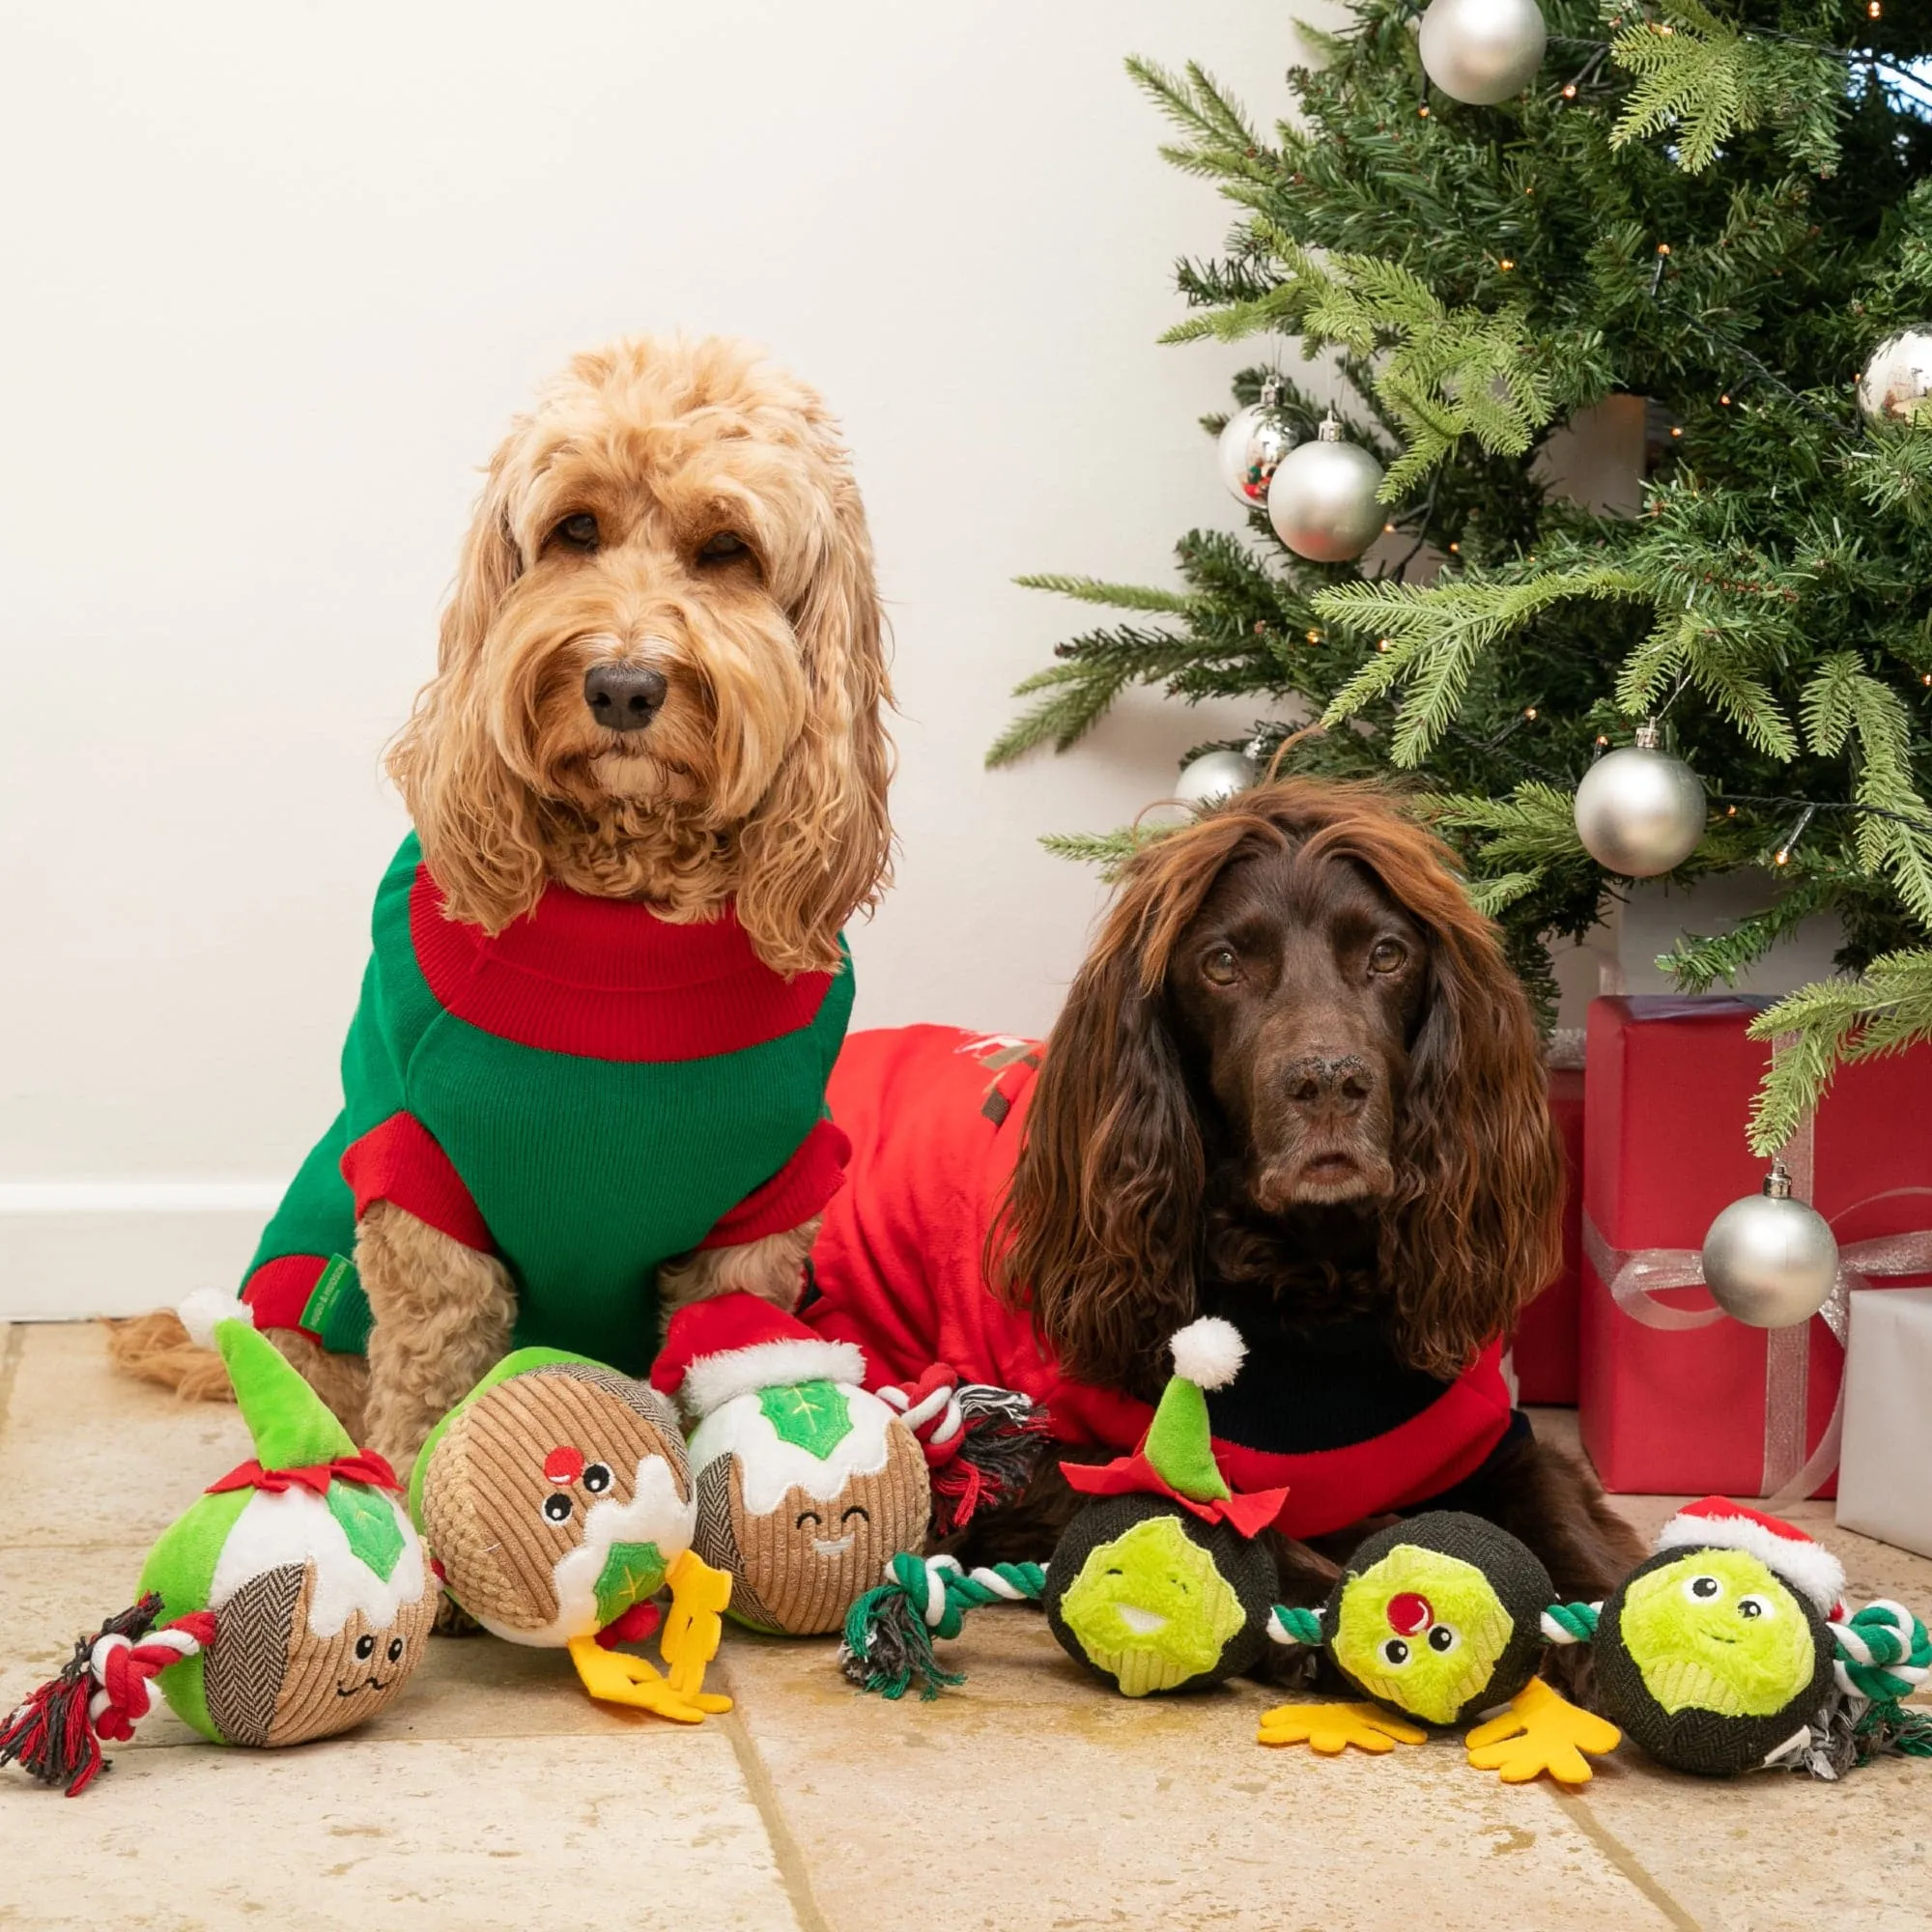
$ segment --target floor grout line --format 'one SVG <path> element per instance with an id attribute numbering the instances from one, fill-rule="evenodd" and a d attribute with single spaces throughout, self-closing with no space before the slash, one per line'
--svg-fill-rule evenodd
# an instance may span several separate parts
<path id="1" fill-rule="evenodd" d="M 765 1827 L 779 1873 L 802 1932 L 831 1932 L 830 1924 L 816 1902 L 805 1858 L 783 1814 L 776 1785 L 743 1719 L 727 1676 L 734 1701 L 732 1710 L 712 1720 L 721 1724 L 729 1739 L 748 1790 Z"/>
<path id="2" fill-rule="evenodd" d="M 1595 1813 L 1588 1799 L 1578 1792 L 1549 1788 L 1549 1801 L 1597 1846 L 1628 1882 L 1661 1912 L 1679 1932 L 1704 1932 L 1695 1917 L 1679 1902 Z"/>
<path id="3" fill-rule="evenodd" d="M 24 1328 L 16 1321 L 6 1324 L 4 1348 L 0 1348 L 0 1433 L 4 1433 L 9 1411 L 13 1390 L 24 1350 Z"/>

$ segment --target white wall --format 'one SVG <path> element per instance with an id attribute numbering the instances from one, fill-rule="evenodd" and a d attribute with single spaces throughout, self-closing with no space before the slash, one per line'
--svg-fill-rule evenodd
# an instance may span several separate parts
<path id="1" fill-rule="evenodd" d="M 898 645 L 900 885 L 858 944 L 862 1024 L 932 1017 L 1021 1031 L 1048 1024 L 1099 896 L 1089 876 L 1039 852 L 1038 832 L 1113 826 L 1169 786 L 1179 751 L 1219 725 L 1151 702 L 1130 708 L 1076 756 L 988 776 L 980 756 L 1009 712 L 1006 693 L 1078 615 L 1009 582 L 1041 567 L 1158 580 L 1182 529 L 1234 519 L 1192 418 L 1221 405 L 1237 351 L 1159 348 L 1174 255 L 1216 247 L 1228 211 L 1155 156 L 1162 125 L 1120 71 L 1126 51 L 1203 61 L 1271 116 L 1295 46 L 1282 0 L 1081 0 L 669 7 L 659 0 L 329 6 L 203 0 L 183 10 L 105 0 L 16 14 L 0 88 L 10 299 L 1 307 L 0 895 L 0 1314 L 132 1308 L 242 1264 L 262 1208 L 333 1110 L 334 1062 L 362 962 L 370 891 L 403 826 L 378 755 L 431 664 L 434 623 L 482 459 L 529 387 L 571 351 L 621 331 L 676 327 L 753 334 L 817 383 L 844 416 L 870 508 Z"/>

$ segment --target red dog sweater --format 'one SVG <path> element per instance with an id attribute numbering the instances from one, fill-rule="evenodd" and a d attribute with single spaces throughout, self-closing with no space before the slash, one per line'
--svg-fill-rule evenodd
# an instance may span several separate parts
<path id="1" fill-rule="evenodd" d="M 987 1228 L 1016 1158 L 1042 1049 L 1036 1043 L 930 1026 L 860 1033 L 846 1042 L 828 1088 L 831 1110 L 852 1144 L 847 1185 L 830 1204 L 812 1257 L 813 1285 L 800 1315 L 823 1335 L 863 1349 L 872 1387 L 902 1381 L 944 1360 L 963 1378 L 1015 1388 L 1047 1406 L 1054 1439 L 1125 1455 L 1141 1440 L 1153 1412 L 1148 1404 L 1063 1377 L 1024 1313 L 1006 1309 L 985 1287 L 981 1262 Z M 1288 1487 L 1276 1526 L 1293 1537 L 1318 1536 L 1373 1515 L 1420 1507 L 1475 1473 L 1511 1429 L 1511 1403 L 1494 1343 L 1450 1383 L 1401 1366 L 1371 1323 L 1346 1323 L 1311 1338 L 1288 1338 L 1259 1326 L 1248 1331 L 1244 1374 L 1208 1398 L 1215 1455 L 1230 1484 L 1241 1492 Z"/>
<path id="2" fill-rule="evenodd" d="M 342 1059 L 345 1108 L 304 1164 L 265 1234 L 243 1291 L 261 1327 L 299 1327 L 335 1351 L 360 1351 L 370 1327 L 368 1305 L 351 1265 L 355 1221 L 372 1201 L 387 1200 L 461 1242 L 503 1258 L 519 1289 L 515 1344 L 557 1347 L 641 1375 L 657 1347 L 655 1270 L 667 1259 L 702 1246 L 740 1245 L 800 1225 L 839 1187 L 845 1137 L 824 1118 L 825 1083 L 846 1027 L 853 988 L 849 958 L 838 973 L 781 977 L 760 962 L 731 910 L 710 923 L 669 924 L 641 903 L 598 899 L 551 885 L 534 910 L 495 936 L 449 919 L 412 834 L 393 860 L 376 897 L 372 956 Z"/>

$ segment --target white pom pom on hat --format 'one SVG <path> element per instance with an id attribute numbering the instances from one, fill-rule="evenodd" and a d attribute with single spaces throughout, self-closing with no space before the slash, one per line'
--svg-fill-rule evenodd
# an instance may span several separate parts
<path id="1" fill-rule="evenodd" d="M 214 1331 L 218 1321 L 235 1319 L 251 1327 L 255 1325 L 253 1308 L 229 1291 L 215 1288 L 203 1288 L 192 1291 L 177 1305 L 175 1312 L 195 1344 L 207 1348 L 214 1347 Z"/>
<path id="2" fill-rule="evenodd" d="M 1219 1389 L 1236 1379 L 1247 1349 L 1240 1332 L 1227 1320 L 1205 1316 L 1176 1332 L 1170 1342 L 1175 1373 L 1204 1389 Z"/>

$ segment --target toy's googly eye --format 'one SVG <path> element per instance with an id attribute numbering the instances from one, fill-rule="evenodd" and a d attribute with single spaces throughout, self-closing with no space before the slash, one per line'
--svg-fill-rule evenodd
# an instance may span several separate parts
<path id="1" fill-rule="evenodd" d="M 1707 1603 L 1717 1599 L 1721 1593 L 1721 1583 L 1717 1577 L 1709 1575 L 1699 1575 L 1689 1578 L 1683 1586 L 1684 1595 L 1692 1602 Z"/>
<path id="2" fill-rule="evenodd" d="M 1774 1606 L 1768 1599 L 1754 1595 L 1748 1595 L 1740 1599 L 1737 1608 L 1739 1615 L 1747 1619 L 1765 1618 L 1774 1614 Z"/>
<path id="3" fill-rule="evenodd" d="M 1406 1662 L 1410 1654 L 1409 1645 L 1401 1638 L 1391 1638 L 1384 1641 L 1380 1647 L 1380 1653 L 1385 1662 L 1393 1666 L 1399 1666 Z"/>
<path id="4" fill-rule="evenodd" d="M 542 1513 L 546 1520 L 554 1524 L 559 1524 L 569 1520 L 574 1507 L 572 1498 L 566 1494 L 554 1493 L 545 1498 L 542 1507 Z"/>
<path id="5" fill-rule="evenodd" d="M 1457 1648 L 1461 1640 L 1459 1634 L 1452 1627 L 1442 1624 L 1436 1624 L 1429 1632 L 1427 1640 L 1430 1648 L 1438 1654 L 1446 1654 Z"/>
<path id="6" fill-rule="evenodd" d="M 593 1494 L 601 1493 L 611 1488 L 613 1479 L 611 1467 L 601 1463 L 591 1463 L 584 1467 L 581 1478 L 582 1487 Z"/>
<path id="7" fill-rule="evenodd" d="M 355 1646 L 355 1656 L 361 1661 L 366 1661 L 373 1655 L 375 1648 L 375 1638 L 369 1634 L 365 1634 L 358 1638 Z"/>
<path id="8" fill-rule="evenodd" d="M 393 1663 L 401 1661 L 406 1646 L 402 1637 L 398 1636 L 392 1638 L 387 1648 L 387 1657 L 389 1662 Z"/>

